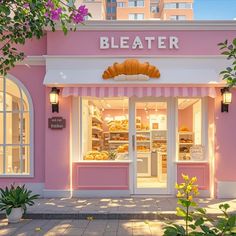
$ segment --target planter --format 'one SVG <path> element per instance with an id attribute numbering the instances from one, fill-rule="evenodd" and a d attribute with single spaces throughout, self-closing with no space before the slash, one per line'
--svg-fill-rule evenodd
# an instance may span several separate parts
<path id="1" fill-rule="evenodd" d="M 12 208 L 12 210 L 9 216 L 8 214 L 7 217 L 9 223 L 18 223 L 21 219 L 23 214 L 23 210 L 20 206 L 19 208 Z"/>

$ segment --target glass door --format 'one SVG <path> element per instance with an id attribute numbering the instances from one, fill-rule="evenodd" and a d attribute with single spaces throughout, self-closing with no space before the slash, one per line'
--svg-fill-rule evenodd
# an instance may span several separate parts
<path id="1" fill-rule="evenodd" d="M 134 192 L 136 194 L 154 194 L 167 193 L 167 187 L 168 183 L 167 179 L 168 159 L 168 121 L 167 123 L 168 116 L 167 101 L 135 101 L 135 129 L 133 137 L 134 159 L 134 183 L 135 187 Z"/>

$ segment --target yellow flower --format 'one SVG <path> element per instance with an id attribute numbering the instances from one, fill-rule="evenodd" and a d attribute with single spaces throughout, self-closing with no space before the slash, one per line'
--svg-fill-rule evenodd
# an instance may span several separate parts
<path id="1" fill-rule="evenodd" d="M 191 191 L 192 190 L 192 186 L 190 185 L 188 185 L 187 188 L 188 191 Z"/>
<path id="2" fill-rule="evenodd" d="M 195 183 L 197 181 L 197 177 L 192 177 L 191 179 L 191 183 Z"/>
<path id="3" fill-rule="evenodd" d="M 178 197 L 176 198 L 182 197 L 182 193 L 181 195 L 180 191 L 178 191 L 176 196 Z"/>
<path id="4" fill-rule="evenodd" d="M 180 188 L 179 187 L 178 183 L 176 183 L 175 186 L 176 189 Z"/>
<path id="5" fill-rule="evenodd" d="M 193 199 L 194 198 L 190 195 L 188 198 L 189 201 L 192 201 Z"/>
<path id="6" fill-rule="evenodd" d="M 187 175 L 182 174 L 182 178 L 186 181 L 190 180 L 189 179 L 189 176 Z"/>

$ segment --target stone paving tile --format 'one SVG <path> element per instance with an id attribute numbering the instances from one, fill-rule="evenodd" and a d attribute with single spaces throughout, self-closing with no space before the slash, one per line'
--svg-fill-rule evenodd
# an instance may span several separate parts
<path id="1" fill-rule="evenodd" d="M 7 225 L 6 219 L 5 220 L 0 221 L 0 229 L 9 229 L 5 232 L 1 231 L 0 235 L 6 235 L 29 236 L 40 236 L 44 235 L 49 236 L 68 235 L 75 236 L 136 236 L 154 236 L 160 235 L 162 222 L 157 221 L 125 220 L 95 220 L 91 221 L 81 220 L 24 220 L 18 224 L 13 224 Z M 13 229 L 16 231 L 9 231 Z M 34 229 L 40 229 L 39 231 Z"/>
<path id="2" fill-rule="evenodd" d="M 76 228 L 71 227 L 67 228 L 64 232 L 63 235 L 78 236 L 82 236 L 84 233 L 85 229 L 83 228 Z"/>

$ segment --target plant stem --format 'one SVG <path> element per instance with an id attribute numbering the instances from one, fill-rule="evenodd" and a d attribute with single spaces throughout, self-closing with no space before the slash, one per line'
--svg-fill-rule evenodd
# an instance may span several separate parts
<path id="1" fill-rule="evenodd" d="M 186 236 L 188 236 L 188 220 L 189 216 L 188 218 L 189 212 L 189 206 L 187 206 L 186 213 L 186 214 L 185 224 Z M 188 197 L 189 197 L 187 192 L 186 197 L 188 201 Z"/>

